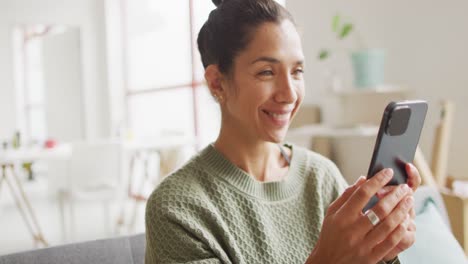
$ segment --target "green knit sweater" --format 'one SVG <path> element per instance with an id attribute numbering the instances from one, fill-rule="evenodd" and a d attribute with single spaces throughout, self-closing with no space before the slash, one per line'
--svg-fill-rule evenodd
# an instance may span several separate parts
<path id="1" fill-rule="evenodd" d="M 295 146 L 291 146 L 292 156 L 288 174 L 282 181 L 262 183 L 234 165 L 210 144 L 180 169 L 166 178 L 152 194 L 147 204 L 146 213 L 146 250 L 145 263 L 304 263 L 311 252 L 318 238 L 324 216 L 328 205 L 337 198 L 347 185 L 336 166 L 329 160 L 317 154 Z"/>

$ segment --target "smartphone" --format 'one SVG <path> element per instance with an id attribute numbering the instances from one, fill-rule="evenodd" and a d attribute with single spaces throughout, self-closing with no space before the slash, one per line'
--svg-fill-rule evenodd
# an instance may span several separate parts
<path id="1" fill-rule="evenodd" d="M 392 168 L 394 172 L 393 179 L 386 185 L 396 185 L 406 183 L 408 178 L 405 167 L 406 163 L 413 162 L 415 153 L 420 137 L 427 111 L 428 106 L 426 101 L 418 100 L 408 101 L 393 102 L 389 103 L 385 109 L 381 122 L 374 149 L 367 176 L 368 180 L 384 168 Z M 371 208 L 379 200 L 374 196 L 364 210 Z"/>

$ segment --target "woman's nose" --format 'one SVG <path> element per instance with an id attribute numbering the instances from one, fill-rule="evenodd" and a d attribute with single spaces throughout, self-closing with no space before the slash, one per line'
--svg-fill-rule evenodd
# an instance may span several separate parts
<path id="1" fill-rule="evenodd" d="M 290 104 L 296 102 L 298 96 L 292 79 L 290 75 L 286 74 L 279 78 L 276 91 L 275 100 L 280 103 Z"/>

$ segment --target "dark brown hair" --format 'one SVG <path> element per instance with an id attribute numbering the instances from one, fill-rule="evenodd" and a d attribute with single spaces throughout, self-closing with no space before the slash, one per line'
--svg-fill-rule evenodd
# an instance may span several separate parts
<path id="1" fill-rule="evenodd" d="M 235 58 L 248 44 L 252 37 L 252 32 L 261 24 L 267 22 L 281 23 L 285 18 L 294 23 L 293 19 L 289 12 L 279 4 L 272 0 L 212 0 L 217 7 L 210 14 L 207 20 L 199 32 L 197 41 L 203 65 L 205 69 L 212 64 L 217 64 L 222 73 L 229 73 L 232 67 Z"/>

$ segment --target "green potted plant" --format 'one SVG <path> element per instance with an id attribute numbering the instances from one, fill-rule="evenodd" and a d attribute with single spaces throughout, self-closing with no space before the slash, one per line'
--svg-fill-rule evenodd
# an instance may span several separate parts
<path id="1" fill-rule="evenodd" d="M 354 84 L 357 88 L 372 88 L 384 84 L 384 74 L 385 52 L 381 49 L 372 49 L 366 48 L 361 39 L 355 32 L 358 42 L 360 47 L 351 53 L 351 60 L 353 68 Z M 344 22 L 341 16 L 338 14 L 332 18 L 332 30 L 334 34 L 336 34 L 337 39 L 341 41 L 347 38 L 355 31 L 354 26 L 351 22 Z M 325 60 L 331 56 L 331 51 L 328 49 L 321 49 L 318 55 L 319 60 Z"/>

